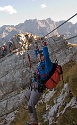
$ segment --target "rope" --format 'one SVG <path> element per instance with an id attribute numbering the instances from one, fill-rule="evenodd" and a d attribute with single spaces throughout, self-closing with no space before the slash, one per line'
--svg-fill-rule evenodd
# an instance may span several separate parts
<path id="1" fill-rule="evenodd" d="M 71 17 L 61 24 L 54 29 L 50 32 L 43 37 L 50 35 L 49 34 L 51 33 L 57 29 L 70 20 L 76 16 L 77 16 L 77 13 Z"/>
<path id="2" fill-rule="evenodd" d="M 62 42 L 68 40 L 72 39 L 77 37 L 77 35 L 70 37 L 66 39 L 63 39 Z M 54 40 L 53 38 L 54 42 L 58 41 L 60 40 Z M 51 38 L 53 37 L 50 37 L 47 39 Z"/>
<path id="3" fill-rule="evenodd" d="M 29 53 L 28 54 L 28 58 L 30 69 L 32 68 L 32 65 Z"/>
<path id="4" fill-rule="evenodd" d="M 67 40 L 72 39 L 76 37 L 77 37 L 77 35 L 74 36 L 66 39 L 64 40 Z"/>

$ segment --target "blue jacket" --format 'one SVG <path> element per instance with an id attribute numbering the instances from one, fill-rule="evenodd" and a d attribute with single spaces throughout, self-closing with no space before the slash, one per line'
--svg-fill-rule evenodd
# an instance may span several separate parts
<path id="1" fill-rule="evenodd" d="M 44 61 L 39 63 L 38 68 L 38 72 L 40 76 L 40 80 L 46 80 L 48 76 L 50 71 L 51 71 L 53 67 L 53 63 L 51 61 L 49 57 L 49 54 L 47 46 L 46 46 L 42 48 L 43 50 L 44 57 Z M 35 54 L 37 58 L 38 52 L 40 50 L 35 50 Z"/>

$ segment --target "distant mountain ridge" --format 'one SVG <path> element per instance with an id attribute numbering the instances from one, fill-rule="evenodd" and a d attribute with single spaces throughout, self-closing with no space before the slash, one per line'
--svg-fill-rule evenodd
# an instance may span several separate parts
<path id="1" fill-rule="evenodd" d="M 51 31 L 64 22 L 65 21 L 54 22 L 56 21 L 51 20 L 51 18 L 48 18 L 44 20 L 31 19 L 27 20 L 23 23 L 21 23 L 15 26 L 11 25 L 5 25 L 1 27 L 0 28 L 0 42 L 1 44 L 3 40 L 4 42 L 6 39 L 6 41 L 12 37 L 16 34 L 25 32 L 29 32 L 33 34 L 35 34 L 42 37 L 43 36 L 44 36 Z M 77 23 L 75 24 L 70 23 L 72 22 L 68 22 L 62 26 L 50 34 L 50 36 L 55 35 L 64 34 L 68 37 L 71 35 L 72 36 L 77 34 Z"/>

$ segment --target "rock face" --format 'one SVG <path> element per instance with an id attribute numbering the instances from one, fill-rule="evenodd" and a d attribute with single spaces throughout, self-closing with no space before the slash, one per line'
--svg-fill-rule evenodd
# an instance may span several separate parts
<path id="1" fill-rule="evenodd" d="M 56 38 L 55 36 L 56 40 L 54 40 L 51 38 L 49 38 L 48 42 L 48 46 L 51 57 L 51 60 L 55 61 L 53 60 L 57 59 L 58 61 L 58 63 L 62 65 L 71 60 L 77 60 L 77 46 L 71 47 L 69 47 L 67 42 L 64 40 L 62 39 L 64 38 Z"/>
<path id="2" fill-rule="evenodd" d="M 44 115 L 43 114 L 44 122 L 48 121 L 50 123 L 47 125 L 51 125 L 55 123 L 56 125 L 59 124 L 61 125 L 61 123 L 59 123 L 58 118 L 64 115 L 64 114 L 69 107 L 72 109 L 73 109 L 77 110 L 77 101 L 75 97 L 74 98 L 72 94 L 70 101 L 67 103 L 66 104 L 65 100 L 68 96 L 69 90 L 68 83 L 64 84 L 64 85 L 61 91 L 60 90 L 60 94 L 53 99 L 52 98 L 53 96 L 56 92 L 57 91 L 53 89 L 53 90 L 48 92 L 45 96 L 45 100 L 41 100 L 43 104 L 44 102 L 46 105 L 46 111 Z M 48 102 L 49 100 L 53 100 L 54 105 L 52 105 L 52 106 L 48 104 Z M 74 120 L 75 119 L 71 120 L 72 122 L 73 125 Z M 68 125 L 67 121 L 66 122 Z M 65 119 L 64 120 L 65 122 Z M 62 122 L 63 124 L 63 121 Z"/>
<path id="3" fill-rule="evenodd" d="M 24 55 L 18 54 L 17 56 L 16 53 L 13 53 L 5 56 L 4 58 L 0 59 L 0 118 L 3 118 L 4 115 L 6 118 L 7 114 L 8 114 L 15 111 L 19 105 L 23 102 L 24 102 L 24 97 L 26 90 L 25 90 L 27 86 L 30 82 L 31 70 L 30 72 L 29 64 L 26 52 L 25 51 Z"/>
<path id="4" fill-rule="evenodd" d="M 34 69 L 30 70 L 29 64 L 28 57 L 26 52 L 23 53 L 25 54 L 19 54 L 22 52 L 16 53 L 18 52 L 12 52 L 7 55 L 3 58 L 0 59 L 0 120 L 2 125 L 4 125 L 5 122 L 7 124 L 5 125 L 9 125 L 11 119 L 12 120 L 14 118 L 14 114 L 18 106 L 22 104 L 25 100 L 25 95 L 27 91 L 26 90 L 28 84 L 29 86 L 30 80 L 30 79 L 32 71 L 33 70 L 35 70 L 36 66 L 36 60 L 35 58 L 33 49 L 32 49 L 28 51 L 30 55 L 32 63 L 32 68 Z M 59 39 L 59 41 L 53 41 L 52 38 L 48 38 L 50 39 L 47 39 L 47 45 L 49 49 L 50 56 L 52 61 L 54 62 L 55 59 L 57 59 L 59 63 L 60 64 L 62 65 L 67 62 L 73 59 L 73 60 L 77 60 L 77 47 L 70 48 L 67 46 L 67 42 L 62 41 L 62 39 L 56 38 L 54 39 Z M 39 47 L 41 43 L 39 41 Z"/>

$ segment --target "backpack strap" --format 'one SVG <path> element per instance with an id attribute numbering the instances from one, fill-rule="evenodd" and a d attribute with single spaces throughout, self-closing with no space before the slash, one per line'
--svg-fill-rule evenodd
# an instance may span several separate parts
<path id="1" fill-rule="evenodd" d="M 56 83 L 57 86 L 57 82 L 56 82 L 51 78 L 50 78 L 52 81 Z"/>

